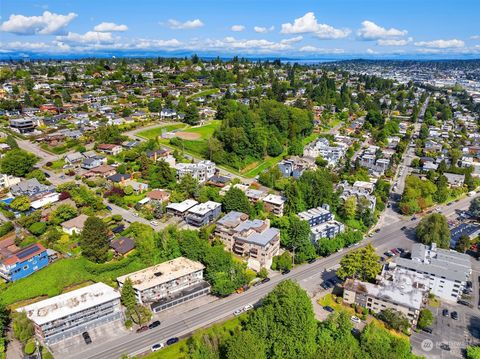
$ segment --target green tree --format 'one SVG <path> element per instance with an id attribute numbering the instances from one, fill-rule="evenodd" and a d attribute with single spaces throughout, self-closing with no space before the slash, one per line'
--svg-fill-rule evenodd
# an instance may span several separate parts
<path id="1" fill-rule="evenodd" d="M 177 186 L 180 191 L 185 193 L 190 197 L 195 197 L 198 195 L 199 187 L 198 180 L 194 178 L 189 174 L 187 174 L 182 177 Z"/>
<path id="2" fill-rule="evenodd" d="M 480 216 L 480 197 L 475 197 L 470 203 L 469 208 L 469 212 L 475 217 L 479 218 Z"/>
<path id="3" fill-rule="evenodd" d="M 251 214 L 252 208 L 250 203 L 247 197 L 244 192 L 237 188 L 231 187 L 227 192 L 224 197 L 222 202 L 223 206 L 223 209 L 225 212 L 236 211 L 248 214 Z"/>
<path id="4" fill-rule="evenodd" d="M 480 359 L 480 346 L 468 346 L 466 350 L 466 358 L 469 359 Z"/>
<path id="5" fill-rule="evenodd" d="M 260 308 L 254 311 L 246 324 L 246 329 L 251 331 L 252 335 L 260 340 L 264 343 L 264 353 L 266 357 L 279 359 L 288 358 L 308 358 L 312 356 L 316 349 L 315 340 L 317 329 L 317 323 L 315 319 L 311 301 L 306 292 L 297 284 L 289 280 L 286 280 L 277 285 L 275 289 L 265 297 Z M 262 353 L 261 346 L 258 351 Z"/>
<path id="6" fill-rule="evenodd" d="M 14 337 L 24 344 L 33 336 L 34 332 L 34 328 L 32 323 L 28 317 L 25 311 L 20 312 L 16 312 L 12 313 L 13 318 L 12 325 Z"/>
<path id="7" fill-rule="evenodd" d="M 44 172 L 38 169 L 35 169 L 27 174 L 25 177 L 28 179 L 36 178 L 40 183 L 45 183 L 46 181 L 46 176 Z"/>
<path id="8" fill-rule="evenodd" d="M 128 277 L 124 282 L 121 291 L 121 302 L 126 308 L 131 310 L 135 307 L 136 303 L 136 297 L 132 282 Z"/>
<path id="9" fill-rule="evenodd" d="M 465 252 L 470 246 L 470 239 L 468 236 L 464 235 L 462 235 L 458 240 L 455 247 L 455 250 L 462 253 L 466 253 Z"/>
<path id="10" fill-rule="evenodd" d="M 353 219 L 355 216 L 356 211 L 357 207 L 357 200 L 355 196 L 350 196 L 344 201 L 343 206 L 343 214 L 346 219 Z"/>
<path id="11" fill-rule="evenodd" d="M 417 324 L 417 327 L 421 329 L 429 327 L 433 322 L 434 317 L 433 316 L 432 312 L 428 309 L 422 309 L 420 312 Z"/>
<path id="12" fill-rule="evenodd" d="M 47 224 L 44 222 L 35 222 L 37 223 L 33 223 L 29 228 L 29 231 L 33 234 L 37 236 L 38 236 L 44 233 L 47 229 Z"/>
<path id="13" fill-rule="evenodd" d="M 381 266 L 379 262 L 379 256 L 376 254 L 375 249 L 370 243 L 366 246 L 350 252 L 343 256 L 340 262 L 340 267 L 337 271 L 337 275 L 342 278 L 350 277 L 359 279 L 363 281 L 371 281 L 381 272 Z"/>
<path id="14" fill-rule="evenodd" d="M 429 245 L 435 243 L 441 248 L 448 248 L 450 244 L 450 231 L 446 217 L 442 214 L 438 213 L 433 213 L 421 219 L 419 223 L 416 228 L 416 235 L 419 240 L 424 244 Z"/>
<path id="15" fill-rule="evenodd" d="M 108 229 L 105 223 L 99 217 L 88 217 L 84 225 L 80 238 L 80 245 L 82 249 L 82 255 L 94 262 L 98 263 L 105 262 L 107 258 L 107 253 L 109 249 L 108 234 Z"/>
<path id="16" fill-rule="evenodd" d="M 265 353 L 265 346 L 262 340 L 256 336 L 250 331 L 244 330 L 234 334 L 230 340 L 226 344 L 226 350 L 225 359 L 266 359 L 267 357 Z"/>
<path id="17" fill-rule="evenodd" d="M 68 204 L 60 204 L 50 215 L 50 219 L 53 223 L 58 224 L 71 219 L 77 216 L 78 212 L 76 208 Z"/>
<path id="18" fill-rule="evenodd" d="M 391 328 L 400 331 L 406 331 L 410 326 L 408 319 L 404 314 L 392 308 L 389 308 L 384 310 L 379 313 L 379 318 L 387 324 Z"/>
<path id="19" fill-rule="evenodd" d="M 285 252 L 278 256 L 274 256 L 272 262 L 272 269 L 281 271 L 285 270 L 289 270 L 292 268 L 293 264 L 292 258 L 291 254 L 287 251 L 285 251 Z"/>
<path id="20" fill-rule="evenodd" d="M 26 196 L 22 195 L 17 197 L 10 203 L 10 207 L 14 210 L 21 211 L 19 212 L 24 212 L 28 210 L 30 208 L 31 204 L 30 199 Z"/>
<path id="21" fill-rule="evenodd" d="M 198 110 L 197 106 L 193 103 L 192 104 L 188 106 L 185 115 L 184 122 L 191 125 L 196 125 L 198 124 L 200 119 Z"/>
<path id="22" fill-rule="evenodd" d="M 27 174 L 32 171 L 33 165 L 38 161 L 37 157 L 30 153 L 21 149 L 14 149 L 7 152 L 0 161 L 0 169 L 2 173 L 11 175 L 19 177 L 23 177 Z"/>
<path id="23" fill-rule="evenodd" d="M 302 220 L 295 215 L 290 215 L 288 219 L 289 219 L 289 224 L 286 235 L 281 238 L 283 245 L 290 249 L 295 251 L 295 257 L 294 259 L 295 263 L 302 263 L 316 256 L 316 252 L 315 248 L 312 243 L 310 237 L 310 227 L 308 222 Z"/>

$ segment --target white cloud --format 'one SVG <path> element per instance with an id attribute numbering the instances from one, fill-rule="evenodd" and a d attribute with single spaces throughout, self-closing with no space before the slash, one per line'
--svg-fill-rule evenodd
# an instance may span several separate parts
<path id="1" fill-rule="evenodd" d="M 409 43 L 413 41 L 413 38 L 409 37 L 411 38 L 405 39 L 380 39 L 377 41 L 377 45 L 382 46 L 405 46 L 409 44 Z"/>
<path id="2" fill-rule="evenodd" d="M 476 40 L 480 40 L 480 35 L 474 35 L 470 37 L 471 39 Z"/>
<path id="3" fill-rule="evenodd" d="M 94 31 L 103 32 L 123 32 L 128 30 L 128 27 L 125 25 L 118 25 L 114 23 L 110 22 L 102 22 L 94 27 Z"/>
<path id="4" fill-rule="evenodd" d="M 104 44 L 113 43 L 114 39 L 111 33 L 107 32 L 89 31 L 84 34 L 81 34 L 70 32 L 65 36 L 57 36 L 57 40 L 59 41 L 71 43 L 90 44 Z"/>
<path id="5" fill-rule="evenodd" d="M 184 44 L 176 39 L 163 40 L 161 39 L 152 40 L 146 39 L 141 39 L 135 42 L 135 47 L 141 49 L 162 48 L 177 48 L 183 46 Z"/>
<path id="6" fill-rule="evenodd" d="M 0 27 L 0 31 L 9 32 L 21 35 L 34 35 L 32 34 L 48 35 L 61 33 L 70 22 L 78 16 L 72 12 L 66 15 L 52 13 L 48 11 L 46 11 L 40 16 L 28 16 L 11 14 L 7 21 L 3 22 Z"/>
<path id="7" fill-rule="evenodd" d="M 370 48 L 369 48 L 365 51 L 369 54 L 378 54 L 378 52 Z"/>
<path id="8" fill-rule="evenodd" d="M 362 22 L 362 26 L 357 32 L 357 37 L 362 40 L 374 40 L 390 38 L 396 38 L 404 36 L 409 32 L 406 30 L 401 30 L 393 28 L 387 29 L 378 25 L 371 21 L 366 20 Z"/>
<path id="9" fill-rule="evenodd" d="M 190 29 L 199 28 L 204 26 L 204 23 L 199 19 L 190 20 L 183 22 L 178 21 L 178 20 L 171 19 L 169 20 L 168 21 L 168 26 L 172 29 Z"/>
<path id="10" fill-rule="evenodd" d="M 273 31 L 275 28 L 274 26 L 268 27 L 270 28 L 258 26 L 254 26 L 254 31 L 258 33 L 265 33 Z"/>
<path id="11" fill-rule="evenodd" d="M 439 39 L 440 40 L 427 41 L 415 42 L 414 45 L 420 47 L 439 49 L 457 48 L 461 48 L 465 47 L 465 45 L 464 41 L 456 39 L 447 40 Z"/>
<path id="12" fill-rule="evenodd" d="M 348 29 L 338 29 L 326 24 L 319 24 L 313 12 L 308 12 L 302 17 L 295 19 L 293 24 L 291 23 L 286 23 L 282 24 L 281 33 L 286 34 L 312 33 L 319 38 L 324 39 L 334 39 L 343 38 L 349 35 L 351 31 Z"/>
<path id="13" fill-rule="evenodd" d="M 243 25 L 234 25 L 231 27 L 231 31 L 238 32 L 244 31 L 245 30 L 245 26 Z"/>
<path id="14" fill-rule="evenodd" d="M 286 39 L 282 39 L 280 42 L 280 43 L 285 44 L 290 44 L 297 43 L 303 40 L 303 38 L 302 36 L 299 36 L 295 37 Z"/>
<path id="15" fill-rule="evenodd" d="M 345 52 L 345 50 L 344 49 L 334 48 L 335 49 L 321 48 L 316 47 L 314 46 L 309 45 L 299 48 L 300 53 L 301 52 L 308 53 L 330 54 L 341 54 Z"/>

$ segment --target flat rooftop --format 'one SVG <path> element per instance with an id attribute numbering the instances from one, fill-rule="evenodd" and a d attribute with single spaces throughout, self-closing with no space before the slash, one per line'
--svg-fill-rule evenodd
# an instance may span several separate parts
<path id="1" fill-rule="evenodd" d="M 122 284 L 128 277 L 132 281 L 133 287 L 137 290 L 142 291 L 190 274 L 196 272 L 205 268 L 202 263 L 193 261 L 184 257 L 179 257 L 172 260 L 149 267 L 142 270 L 125 275 L 117 278 L 117 281 Z"/>
<path id="2" fill-rule="evenodd" d="M 179 203 L 171 203 L 165 208 L 170 209 L 172 209 L 178 212 L 183 213 L 185 212 L 194 206 L 198 204 L 198 202 L 192 199 L 188 199 L 184 201 Z"/>
<path id="3" fill-rule="evenodd" d="M 188 212 L 193 214 L 202 216 L 205 215 L 211 211 L 215 210 L 216 208 L 221 207 L 221 203 L 216 202 L 212 201 L 206 201 L 208 202 L 198 204 L 188 210 Z"/>
<path id="4" fill-rule="evenodd" d="M 313 208 L 306 211 L 305 211 L 298 213 L 298 215 L 300 218 L 301 219 L 307 221 L 318 216 L 330 213 L 331 212 L 321 207 L 316 207 L 318 208 Z"/>
<path id="5" fill-rule="evenodd" d="M 51 322 L 85 310 L 92 307 L 120 298 L 120 293 L 104 283 L 100 282 L 35 303 L 17 309 L 18 312 L 25 311 L 29 319 L 39 325 Z"/>

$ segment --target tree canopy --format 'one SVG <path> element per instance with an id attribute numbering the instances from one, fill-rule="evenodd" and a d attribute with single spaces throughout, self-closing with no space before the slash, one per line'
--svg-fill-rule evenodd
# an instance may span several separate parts
<path id="1" fill-rule="evenodd" d="M 419 240 L 424 244 L 429 245 L 435 242 L 439 248 L 449 248 L 451 235 L 447 219 L 443 214 L 437 213 L 433 213 L 421 219 L 419 223 L 416 228 L 416 235 Z"/>
<path id="2" fill-rule="evenodd" d="M 2 173 L 11 175 L 19 177 L 23 177 L 27 174 L 32 171 L 33 166 L 38 160 L 36 156 L 28 152 L 21 149 L 12 149 L 5 154 L 0 161 L 0 169 Z"/>
<path id="3" fill-rule="evenodd" d="M 363 281 L 371 281 L 381 272 L 381 265 L 379 262 L 379 256 L 376 254 L 375 249 L 370 243 L 366 246 L 350 252 L 343 256 L 340 262 L 340 267 L 337 272 L 337 275 L 342 278 L 350 277 L 359 279 Z"/>

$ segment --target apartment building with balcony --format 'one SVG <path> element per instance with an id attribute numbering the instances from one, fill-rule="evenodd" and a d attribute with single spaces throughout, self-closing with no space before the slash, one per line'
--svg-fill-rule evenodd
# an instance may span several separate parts
<path id="1" fill-rule="evenodd" d="M 117 278 L 118 285 L 121 289 L 128 277 L 131 280 L 136 296 L 137 301 L 141 304 L 149 304 L 154 312 L 158 312 L 172 307 L 210 292 L 210 287 L 203 277 L 204 265 L 183 257 L 179 257 L 172 260 L 155 265 Z"/>
<path id="2" fill-rule="evenodd" d="M 247 258 L 249 267 L 258 271 L 261 267 L 270 267 L 272 262 L 273 257 L 279 254 L 280 246 L 280 230 L 270 226 L 269 220 L 250 220 L 247 214 L 239 212 L 231 211 L 217 222 L 215 233 L 225 244 L 226 249 L 230 250 L 236 254 Z"/>
<path id="3" fill-rule="evenodd" d="M 19 312 L 25 311 L 26 315 L 33 323 L 36 338 L 45 345 L 50 345 L 81 334 L 86 331 L 108 323 L 116 321 L 121 321 L 123 317 L 120 302 L 120 293 L 104 283 L 99 282 L 85 287 L 25 306 L 16 310 Z"/>
<path id="4" fill-rule="evenodd" d="M 298 213 L 298 216 L 300 219 L 308 222 L 310 227 L 310 235 L 312 242 L 316 242 L 322 238 L 333 238 L 338 234 L 343 232 L 345 228 L 344 224 L 335 220 L 333 214 L 329 211 L 328 204 L 320 207 L 314 208 Z"/>
<path id="5" fill-rule="evenodd" d="M 207 182 L 210 178 L 214 176 L 216 171 L 216 166 L 214 162 L 207 160 L 203 160 L 196 163 L 176 163 L 175 167 L 177 174 L 177 178 L 180 180 L 184 175 L 190 174 L 193 178 L 197 179 L 199 183 L 203 183 Z"/>
<path id="6" fill-rule="evenodd" d="M 185 218 L 186 223 L 196 227 L 200 227 L 208 224 L 214 221 L 220 216 L 221 212 L 221 203 L 216 202 L 212 201 L 206 201 L 208 202 L 198 204 L 191 208 L 187 210 Z"/>

